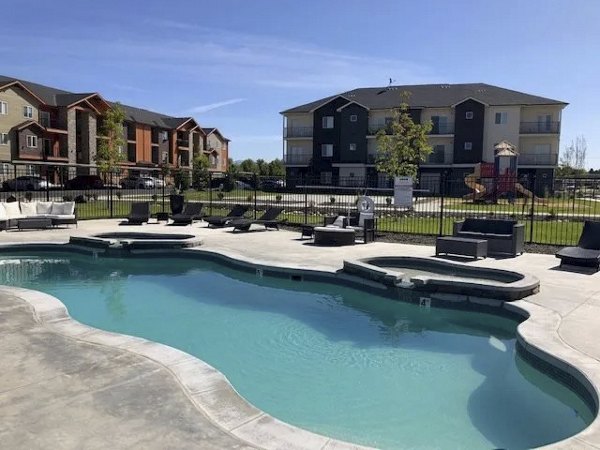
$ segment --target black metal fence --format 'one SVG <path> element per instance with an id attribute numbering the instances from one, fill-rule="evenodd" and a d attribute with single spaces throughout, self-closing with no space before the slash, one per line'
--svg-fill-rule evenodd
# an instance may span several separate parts
<path id="1" fill-rule="evenodd" d="M 133 201 L 150 201 L 153 212 L 169 211 L 169 195 L 183 191 L 187 201 L 203 202 L 208 214 L 225 214 L 235 203 L 249 206 L 249 217 L 258 217 L 270 204 L 284 207 L 283 217 L 291 224 L 321 224 L 324 216 L 354 210 L 359 196 L 366 195 L 374 199 L 378 233 L 405 233 L 429 235 L 451 235 L 453 222 L 468 217 L 487 217 L 515 219 L 525 224 L 527 241 L 531 243 L 569 245 L 577 242 L 585 220 L 600 220 L 600 178 L 559 178 L 527 176 L 516 178 L 451 178 L 443 175 L 423 176 L 414 188 L 412 207 L 394 207 L 394 191 L 390 180 L 380 177 L 373 179 L 352 177 L 335 179 L 335 185 L 322 184 L 323 179 L 309 177 L 286 179 L 278 177 L 261 177 L 251 174 L 224 175 L 213 174 L 193 176 L 190 170 L 172 170 L 166 173 L 157 169 L 134 167 L 125 167 L 110 174 L 94 174 L 96 169 L 84 166 L 46 165 L 18 165 L 3 163 L 0 175 L 2 186 L 0 200 L 73 200 L 77 202 L 77 213 L 80 220 L 122 217 L 128 215 Z"/>

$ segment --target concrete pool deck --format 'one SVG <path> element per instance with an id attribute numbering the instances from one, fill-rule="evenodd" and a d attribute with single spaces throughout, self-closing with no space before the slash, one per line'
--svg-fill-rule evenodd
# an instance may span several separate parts
<path id="1" fill-rule="evenodd" d="M 240 439 L 219 426 L 196 407 L 170 371 L 157 362 L 113 347 L 91 344 L 61 336 L 43 323 L 35 320 L 31 307 L 6 291 L 0 293 L 0 351 L 3 361 L 3 370 L 0 374 L 0 440 L 10 448 L 131 448 L 242 448 L 254 439 Z M 540 319 L 522 329 L 526 339 L 565 361 L 573 362 L 590 379 L 600 385 L 600 274 L 583 274 L 556 270 L 559 261 L 552 255 L 526 254 L 516 258 L 469 261 L 465 264 L 507 269 L 529 273 L 541 280 L 541 292 L 514 304 L 533 313 Z M 155 224 L 138 227 L 118 227 L 118 220 L 80 221 L 79 228 L 38 231 L 12 231 L 0 233 L 0 243 L 68 242 L 70 235 L 86 235 L 109 231 L 134 231 L 196 234 L 205 241 L 201 248 L 259 264 L 333 272 L 341 269 L 344 259 L 357 259 L 371 256 L 404 255 L 427 257 L 434 254 L 433 247 L 376 242 L 371 244 L 336 248 L 315 247 L 307 240 L 301 241 L 299 232 L 280 231 L 232 233 L 230 229 L 207 229 L 202 223 L 184 227 L 171 227 Z M 588 447 L 600 448 L 600 429 L 592 425 L 572 440 L 552 446 L 556 448 Z"/>

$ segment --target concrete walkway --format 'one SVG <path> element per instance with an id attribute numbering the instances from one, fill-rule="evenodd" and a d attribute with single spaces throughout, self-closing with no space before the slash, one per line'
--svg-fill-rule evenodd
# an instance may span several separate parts
<path id="1" fill-rule="evenodd" d="M 0 374 L 0 441 L 5 448 L 242 448 L 244 443 L 221 429 L 195 408 L 170 372 L 157 363 L 119 349 L 80 342 L 56 334 L 34 320 L 30 307 L 15 298 L 0 295 L 0 353 L 3 362 Z M 59 229 L 43 231 L 0 232 L 0 244 L 15 242 L 67 242 L 70 235 L 86 235 L 104 231 L 190 232 L 204 239 L 203 249 L 270 265 L 335 271 L 341 268 L 343 260 L 379 255 L 433 256 L 433 247 L 383 243 L 376 243 L 331 249 L 312 246 L 309 240 L 301 241 L 299 232 L 281 231 L 234 233 L 229 229 L 206 229 L 202 223 L 186 227 L 171 227 L 153 224 L 140 227 L 118 227 L 116 219 L 81 222 L 78 229 Z M 594 371 L 600 359 L 600 274 L 582 274 L 557 270 L 558 260 L 551 255 L 526 254 L 516 258 L 469 261 L 465 264 L 502 268 L 531 273 L 541 279 L 541 292 L 521 302 L 531 308 L 545 311 L 552 319 L 557 344 L 571 349 L 594 363 Z M 580 444 L 600 447 L 600 435 L 588 433 Z"/>

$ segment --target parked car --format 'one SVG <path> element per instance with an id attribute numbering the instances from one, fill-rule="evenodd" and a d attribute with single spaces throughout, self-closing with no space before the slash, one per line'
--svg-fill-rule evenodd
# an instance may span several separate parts
<path id="1" fill-rule="evenodd" d="M 2 183 L 3 190 L 43 190 L 56 188 L 56 186 L 45 179 L 39 176 L 20 176 L 14 179 L 8 180 Z"/>
<path id="2" fill-rule="evenodd" d="M 261 189 L 266 191 L 271 190 L 276 190 L 280 189 L 284 187 L 284 183 L 283 180 L 263 180 L 260 185 Z"/>
<path id="3" fill-rule="evenodd" d="M 234 180 L 235 189 L 246 190 L 253 190 L 253 187 L 249 184 L 243 181 L 237 180 L 235 182 Z"/>
<path id="4" fill-rule="evenodd" d="M 66 181 L 64 185 L 65 189 L 82 189 L 80 190 L 89 189 L 101 189 L 105 188 L 103 180 L 97 175 L 79 175 Z"/>
<path id="5" fill-rule="evenodd" d="M 158 178 L 154 177 L 150 177 L 154 182 L 154 186 L 157 188 L 161 188 L 165 187 L 165 183 L 163 179 Z"/>
<path id="6" fill-rule="evenodd" d="M 156 182 L 154 178 L 146 176 L 131 176 L 121 180 L 120 184 L 123 189 L 150 189 L 156 187 Z"/>

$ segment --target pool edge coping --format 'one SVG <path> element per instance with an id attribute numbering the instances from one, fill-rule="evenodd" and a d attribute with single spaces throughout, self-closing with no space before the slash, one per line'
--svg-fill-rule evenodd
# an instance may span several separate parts
<path id="1" fill-rule="evenodd" d="M 18 298 L 29 304 L 37 321 L 60 335 L 91 344 L 102 345 L 127 351 L 158 363 L 170 372 L 194 406 L 218 427 L 243 442 L 261 448 L 307 448 L 366 449 L 371 448 L 325 436 L 284 422 L 255 407 L 236 391 L 225 375 L 199 358 L 164 344 L 124 334 L 109 332 L 80 323 L 71 317 L 66 306 L 58 298 L 40 291 L 0 284 L 0 295 L 8 294 Z M 557 313 L 540 305 L 529 302 L 525 299 L 502 303 L 503 308 L 524 318 L 517 328 L 516 338 L 526 351 L 573 377 L 586 388 L 596 404 L 596 416 L 588 426 L 575 435 L 541 447 L 554 449 L 585 445 L 600 449 L 600 416 L 598 409 L 600 394 L 600 362 L 565 343 L 558 333 L 562 317 Z M 139 250 L 133 254 L 154 253 L 169 253 L 184 257 L 193 253 L 208 255 L 235 265 L 294 274 L 303 273 L 322 276 L 343 281 L 338 272 L 287 265 L 269 264 L 264 261 L 257 263 L 249 258 L 222 250 L 197 249 Z M 43 243 L 44 247 L 61 247 L 68 251 L 77 250 L 66 243 Z M 36 244 L 2 244 L 3 249 L 23 247 L 33 248 Z M 221 403 L 212 394 L 229 395 L 229 402 Z M 370 285 L 369 280 L 358 278 L 352 281 Z M 209 387 L 198 389 L 198 378 Z"/>

